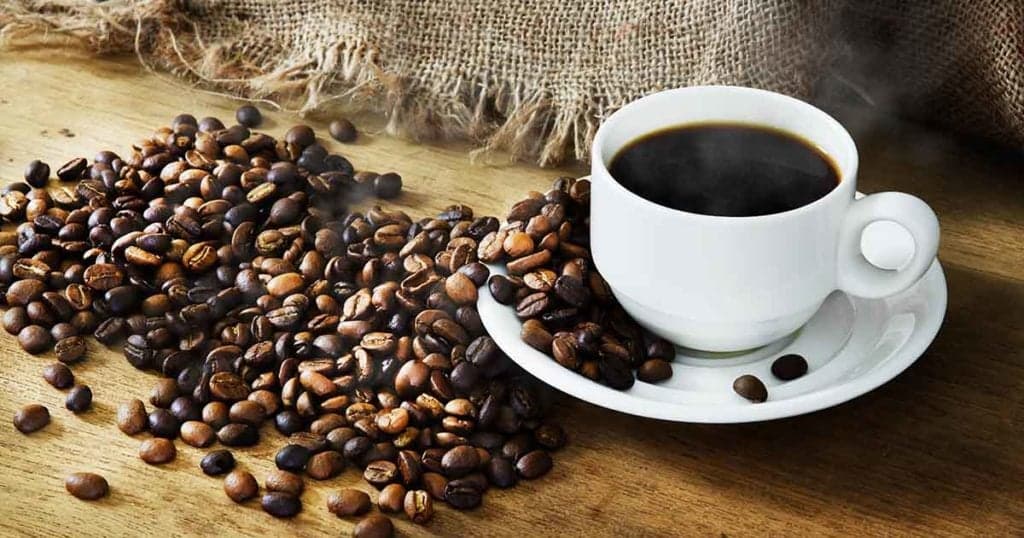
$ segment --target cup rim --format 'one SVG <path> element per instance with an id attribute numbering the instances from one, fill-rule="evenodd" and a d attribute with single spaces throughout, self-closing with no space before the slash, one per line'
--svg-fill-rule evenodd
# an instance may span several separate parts
<path id="1" fill-rule="evenodd" d="M 857 148 L 849 132 L 833 117 L 814 105 L 787 95 L 767 90 L 743 86 L 721 85 L 699 85 L 676 88 L 657 92 L 633 101 L 620 108 L 601 123 L 591 145 L 592 167 L 591 181 L 595 180 L 596 172 L 600 172 L 616 192 L 648 206 L 653 210 L 672 215 L 722 223 L 745 224 L 757 221 L 769 221 L 795 217 L 815 210 L 838 196 L 852 197 L 852 187 L 857 174 L 859 159 Z M 627 189 L 608 170 L 602 148 L 610 128 L 623 117 L 632 113 L 644 103 L 655 99 L 665 99 L 667 95 L 687 94 L 704 91 L 720 91 L 724 93 L 750 94 L 805 109 L 825 123 L 839 138 L 838 142 L 850 152 L 850 163 L 846 170 L 836 161 L 840 176 L 839 184 L 827 194 L 812 202 L 790 210 L 765 215 L 735 216 L 708 215 L 671 208 L 649 200 Z M 763 125 L 775 129 L 779 129 L 774 126 L 752 121 L 750 125 Z M 819 148 L 824 154 L 831 156 Z"/>

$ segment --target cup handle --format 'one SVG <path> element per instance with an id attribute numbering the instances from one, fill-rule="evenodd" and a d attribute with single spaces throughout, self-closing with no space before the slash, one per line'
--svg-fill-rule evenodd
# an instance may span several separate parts
<path id="1" fill-rule="evenodd" d="M 912 195 L 896 192 L 884 192 L 870 195 L 854 201 L 844 218 L 840 234 L 838 252 L 838 288 L 852 295 L 867 298 L 882 298 L 902 291 L 918 280 L 932 264 L 937 252 L 939 237 L 939 222 L 933 210 L 922 200 Z M 881 220 L 893 221 L 904 227 L 911 235 L 915 244 L 915 250 L 912 260 L 899 270 L 882 269 L 870 263 L 864 256 L 860 247 L 862 233 L 868 224 Z"/>

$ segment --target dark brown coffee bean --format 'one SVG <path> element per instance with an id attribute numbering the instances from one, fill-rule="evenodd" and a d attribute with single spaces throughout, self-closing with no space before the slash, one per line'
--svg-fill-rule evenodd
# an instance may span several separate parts
<path id="1" fill-rule="evenodd" d="M 382 199 L 391 199 L 397 197 L 400 193 L 403 184 L 401 176 L 394 172 L 382 174 L 374 178 L 373 183 L 373 190 L 375 195 Z"/>
<path id="2" fill-rule="evenodd" d="M 3 319 L 4 328 L 9 334 L 16 335 L 24 328 L 31 324 L 31 320 L 29 318 L 25 308 L 21 306 L 11 306 L 4 312 Z"/>
<path id="3" fill-rule="evenodd" d="M 56 173 L 57 177 L 62 181 L 73 181 L 79 179 L 88 166 L 88 161 L 84 158 L 80 157 L 71 160 L 59 168 Z"/>
<path id="4" fill-rule="evenodd" d="M 165 409 L 154 409 L 147 417 L 147 422 L 149 430 L 154 436 L 170 439 L 174 439 L 178 436 L 180 428 L 180 422 L 175 416 Z"/>
<path id="5" fill-rule="evenodd" d="M 423 490 L 411 490 L 406 493 L 403 505 L 404 510 L 408 518 L 415 523 L 420 524 L 425 524 L 433 517 L 434 511 L 433 502 L 429 494 Z"/>
<path id="6" fill-rule="evenodd" d="M 394 532 L 393 524 L 389 518 L 380 514 L 371 514 L 358 522 L 353 529 L 353 538 L 389 538 L 393 536 Z"/>
<path id="7" fill-rule="evenodd" d="M 209 387 L 212 395 L 216 398 L 226 401 L 231 401 L 244 400 L 248 395 L 250 391 L 244 380 L 234 373 L 228 372 L 217 372 L 210 378 Z"/>
<path id="8" fill-rule="evenodd" d="M 143 431 L 148 427 L 148 419 L 143 401 L 134 399 L 123 403 L 118 408 L 116 416 L 116 422 L 120 430 L 127 435 L 134 435 Z"/>
<path id="9" fill-rule="evenodd" d="M 548 295 L 542 292 L 538 292 L 529 295 L 518 301 L 515 308 L 517 316 L 521 319 L 527 319 L 539 316 L 549 308 L 550 302 Z"/>
<path id="10" fill-rule="evenodd" d="M 14 415 L 13 419 L 13 423 L 16 429 L 22 433 L 27 434 L 40 430 L 50 422 L 50 415 L 47 408 L 38 404 L 28 404 L 19 409 Z"/>
<path id="11" fill-rule="evenodd" d="M 224 490 L 228 497 L 238 504 L 257 496 L 259 491 L 259 486 L 257 481 L 251 473 L 243 470 L 235 469 L 226 476 L 224 482 Z"/>
<path id="12" fill-rule="evenodd" d="M 202 421 L 190 420 L 182 423 L 180 430 L 180 437 L 188 445 L 199 448 L 203 448 L 212 444 L 215 439 L 215 433 L 212 427 Z"/>
<path id="13" fill-rule="evenodd" d="M 771 370 L 772 374 L 777 378 L 786 381 L 796 379 L 806 374 L 808 370 L 808 366 L 807 362 L 802 356 L 795 354 L 787 354 L 777 359 L 772 363 Z"/>
<path id="14" fill-rule="evenodd" d="M 733 390 L 742 397 L 754 403 L 760 403 L 766 401 L 768 397 L 768 393 L 766 388 L 762 381 L 755 376 L 747 374 L 736 378 L 733 384 Z"/>
<path id="15" fill-rule="evenodd" d="M 84 472 L 76 472 L 67 476 L 64 482 L 66 490 L 76 498 L 84 500 L 97 500 L 109 494 L 109 485 L 105 478 L 97 474 Z"/>
<path id="16" fill-rule="evenodd" d="M 232 471 L 236 464 L 233 454 L 228 450 L 221 450 L 210 451 L 201 459 L 200 466 L 203 473 L 209 476 L 218 476 Z"/>
<path id="17" fill-rule="evenodd" d="M 116 265 L 107 263 L 101 263 L 87 267 L 83 275 L 84 283 L 92 289 L 100 291 L 106 291 L 121 285 L 124 280 L 124 271 Z"/>
<path id="18" fill-rule="evenodd" d="M 242 125 L 250 128 L 259 126 L 262 121 L 262 115 L 259 109 L 252 105 L 243 105 L 236 110 L 236 120 Z"/>
<path id="19" fill-rule="evenodd" d="M 584 284 L 582 280 L 576 277 L 568 275 L 562 275 L 555 281 L 553 289 L 556 295 L 564 302 L 574 307 L 580 308 L 585 307 L 589 300 L 589 288 Z"/>
<path id="20" fill-rule="evenodd" d="M 179 394 L 178 386 L 175 379 L 167 378 L 162 378 L 157 380 L 150 392 L 149 401 L 152 405 L 161 408 L 165 408 L 169 407 L 171 403 Z"/>
<path id="21" fill-rule="evenodd" d="M 176 449 L 172 441 L 164 438 L 157 437 L 155 438 L 147 439 L 142 442 L 139 449 L 139 457 L 146 463 L 152 465 L 157 465 L 166 463 L 172 461 L 176 456 Z"/>
<path id="22" fill-rule="evenodd" d="M 86 350 L 86 344 L 84 339 L 78 336 L 71 336 L 60 340 L 55 344 L 54 351 L 58 360 L 63 363 L 72 363 L 77 362 L 84 357 Z"/>
<path id="23" fill-rule="evenodd" d="M 563 429 L 558 425 L 550 423 L 546 423 L 539 426 L 534 430 L 533 434 L 537 444 L 546 449 L 551 450 L 556 450 L 562 448 L 566 442 L 566 435 Z"/>
<path id="24" fill-rule="evenodd" d="M 298 497 L 304 489 L 304 481 L 300 476 L 294 473 L 277 469 L 271 471 L 267 476 L 265 480 L 264 487 L 269 491 L 286 493 Z"/>
<path id="25" fill-rule="evenodd" d="M 299 472 L 304 469 L 311 456 L 310 450 L 302 446 L 289 444 L 281 448 L 275 456 L 275 463 L 279 469 L 290 471 Z"/>
<path id="26" fill-rule="evenodd" d="M 274 517 L 281 518 L 288 518 L 293 517 L 301 511 L 302 507 L 301 502 L 297 496 L 286 493 L 273 491 L 263 495 L 261 501 L 261 506 L 264 511 Z"/>
<path id="27" fill-rule="evenodd" d="M 452 507 L 462 510 L 472 509 L 480 505 L 482 500 L 482 491 L 473 483 L 464 479 L 457 479 L 449 482 L 445 489 L 445 499 Z"/>
<path id="28" fill-rule="evenodd" d="M 217 432 L 217 439 L 226 446 L 235 447 L 255 445 L 259 440 L 259 431 L 247 424 L 237 423 L 230 423 L 220 428 Z"/>
<path id="29" fill-rule="evenodd" d="M 529 319 L 524 322 L 521 329 L 521 339 L 532 347 L 543 352 L 548 352 L 552 347 L 553 336 L 548 332 L 540 321 L 533 319 Z"/>
<path id="30" fill-rule="evenodd" d="M 21 330 L 18 334 L 18 339 L 19 343 L 24 350 L 31 354 L 38 354 L 43 352 L 48 349 L 52 341 L 52 338 L 49 331 L 38 325 L 28 325 Z"/>
<path id="31" fill-rule="evenodd" d="M 372 506 L 371 500 L 368 494 L 360 490 L 352 488 L 345 488 L 328 494 L 327 505 L 328 511 L 339 517 L 344 517 L 360 515 L 370 510 Z"/>
<path id="32" fill-rule="evenodd" d="M 499 488 L 506 488 L 514 486 L 518 479 L 516 472 L 515 466 L 509 459 L 502 457 L 495 457 L 490 460 L 485 468 L 486 475 L 491 484 Z"/>
<path id="33" fill-rule="evenodd" d="M 537 478 L 547 473 L 552 468 L 552 461 L 550 456 L 546 451 L 540 450 L 535 450 L 522 456 L 516 463 L 516 469 L 519 475 L 527 479 L 532 479 Z"/>
<path id="34" fill-rule="evenodd" d="M 671 364 L 666 360 L 657 358 L 653 358 L 643 362 L 636 372 L 637 379 L 649 383 L 657 383 L 666 380 L 672 376 L 672 371 Z"/>
<path id="35" fill-rule="evenodd" d="M 43 378 L 53 387 L 59 389 L 65 389 L 71 387 L 74 383 L 74 376 L 70 369 L 65 364 L 59 363 L 52 363 L 45 367 L 43 371 Z"/>
<path id="36" fill-rule="evenodd" d="M 450 478 L 457 478 L 473 472 L 478 467 L 480 462 L 478 454 L 474 448 L 466 445 L 462 445 L 453 448 L 446 452 L 441 461 L 444 474 Z"/>
<path id="37" fill-rule="evenodd" d="M 632 387 L 635 382 L 634 374 L 630 369 L 628 364 L 619 358 L 612 356 L 602 356 L 598 362 L 601 377 L 606 384 L 613 389 L 624 390 Z"/>
<path id="38" fill-rule="evenodd" d="M 85 385 L 76 385 L 69 390 L 65 400 L 65 407 L 69 410 L 76 414 L 87 411 L 91 406 L 93 395 L 91 389 Z"/>
<path id="39" fill-rule="evenodd" d="M 349 120 L 342 118 L 330 122 L 329 127 L 329 132 L 332 137 L 339 142 L 348 143 L 353 142 L 357 136 L 357 132 L 355 127 Z"/>
<path id="40" fill-rule="evenodd" d="M 406 488 L 401 484 L 394 483 L 386 486 L 379 492 L 377 504 L 379 508 L 382 512 L 395 513 L 402 511 L 404 499 L 406 492 Z"/>
<path id="41" fill-rule="evenodd" d="M 50 173 L 50 166 L 44 162 L 37 160 L 33 160 L 24 168 L 24 178 L 27 183 L 33 187 L 38 188 L 44 188 L 48 181 Z"/>

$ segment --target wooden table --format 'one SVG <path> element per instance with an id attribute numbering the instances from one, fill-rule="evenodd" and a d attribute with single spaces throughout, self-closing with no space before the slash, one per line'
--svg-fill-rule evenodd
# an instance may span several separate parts
<path id="1" fill-rule="evenodd" d="M 807 416 L 759 424 L 728 426 L 687 425 L 635 418 L 564 398 L 555 415 L 568 429 L 572 443 L 558 454 L 551 474 L 507 491 L 489 491 L 482 508 L 468 513 L 441 508 L 431 524 L 421 528 L 395 517 L 401 535 L 501 536 L 772 535 L 1021 535 L 1024 531 L 1024 175 L 1024 159 L 978 149 L 936 134 L 888 123 L 868 124 L 859 113 L 847 119 L 857 132 L 862 155 L 862 191 L 901 190 L 919 194 L 937 210 L 944 228 L 940 257 L 948 277 L 950 302 L 943 330 L 923 358 L 891 383 L 852 402 Z M 0 422 L 0 536 L 345 535 L 352 524 L 327 513 L 323 503 L 329 489 L 351 485 L 368 489 L 354 470 L 328 483 L 309 482 L 303 514 L 291 522 L 269 518 L 254 501 L 238 507 L 221 492 L 221 481 L 203 476 L 196 467 L 203 452 L 179 443 L 179 459 L 164 467 L 147 466 L 136 455 L 140 440 L 122 435 L 113 424 L 114 408 L 125 399 L 146 396 L 156 377 L 132 369 L 119 354 L 91 342 L 90 358 L 74 370 L 95 392 L 94 410 L 76 417 L 63 409 L 63 394 L 42 382 L 40 370 L 53 356 L 32 357 L 21 351 L 12 336 L 0 335 L 0 416 L 9 417 L 24 403 L 39 402 L 51 408 L 53 424 L 29 437 L 15 432 L 8 417 Z M 133 58 L 102 60 L 25 48 L 0 54 L 0 179 L 19 180 L 24 163 L 39 157 L 57 167 L 69 158 L 109 148 L 119 151 L 180 111 L 231 118 L 237 102 L 190 90 L 138 69 Z M 468 202 L 480 213 L 499 214 L 528 189 L 544 189 L 559 172 L 522 165 L 471 164 L 463 147 L 415 145 L 381 135 L 368 135 L 344 150 L 361 169 L 399 170 L 407 186 L 397 205 L 417 215 L 430 214 L 452 201 Z M 113 493 L 101 502 L 87 503 L 68 496 L 61 481 L 68 472 L 94 470 L 108 477 Z M 242 466 L 263 477 L 282 438 L 267 426 L 263 445 L 237 452 Z M 268 113 L 267 131 L 279 134 L 297 119 L 286 113 Z"/>

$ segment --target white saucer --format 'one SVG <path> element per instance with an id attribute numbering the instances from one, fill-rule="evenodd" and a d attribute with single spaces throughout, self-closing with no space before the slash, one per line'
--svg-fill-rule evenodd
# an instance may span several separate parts
<path id="1" fill-rule="evenodd" d="M 803 414 L 837 405 L 866 393 L 888 382 L 912 364 L 935 338 L 946 312 L 947 290 L 943 271 L 937 259 L 923 277 L 907 290 L 890 298 L 869 300 L 834 292 L 804 327 L 783 340 L 755 350 L 733 354 L 710 354 L 679 348 L 672 364 L 673 376 L 663 383 L 651 384 L 638 381 L 630 390 L 620 391 L 603 386 L 559 365 L 551 358 L 520 340 L 521 324 L 511 307 L 496 302 L 488 291 L 482 292 L 477 305 L 482 321 L 498 346 L 526 371 L 555 388 L 593 404 L 629 414 L 674 421 L 702 423 L 733 423 L 762 421 Z M 802 378 L 786 382 L 776 379 L 769 370 L 773 360 L 787 353 L 798 353 L 807 359 L 810 370 Z M 744 374 L 757 375 L 768 387 L 769 400 L 755 405 L 739 396 L 731 388 L 735 378 Z M 504 274 L 504 266 L 490 265 L 491 273 Z"/>

